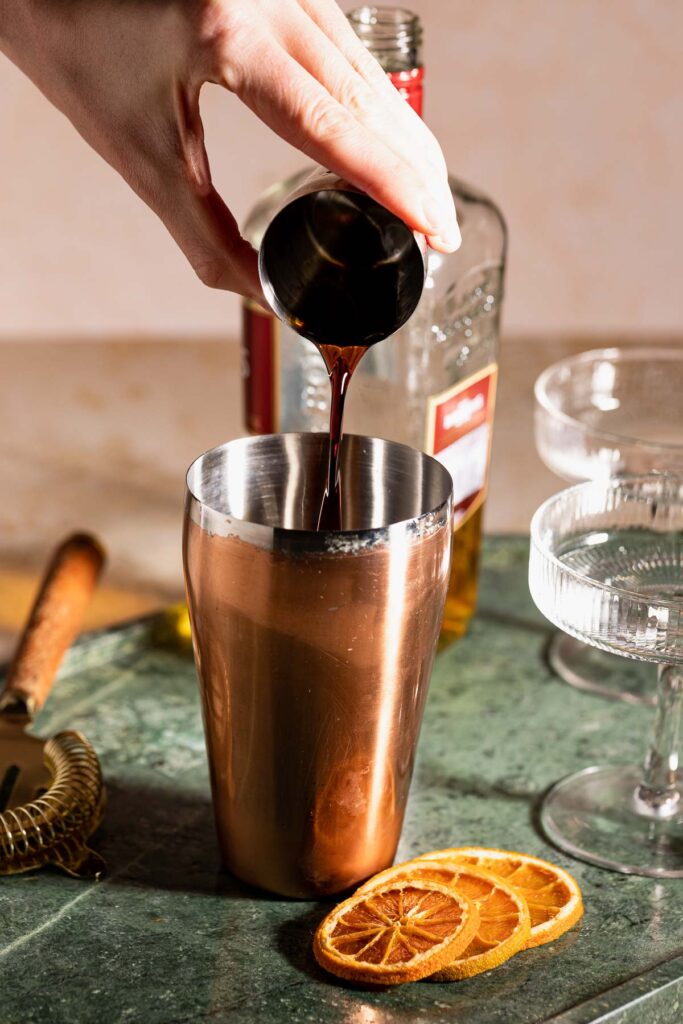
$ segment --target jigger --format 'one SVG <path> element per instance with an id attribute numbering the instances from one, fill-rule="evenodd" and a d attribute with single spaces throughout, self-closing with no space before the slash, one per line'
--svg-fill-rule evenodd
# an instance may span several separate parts
<path id="1" fill-rule="evenodd" d="M 318 170 L 287 198 L 266 230 L 259 250 L 259 272 L 264 293 L 274 312 L 300 334 L 319 345 L 367 347 L 393 334 L 407 321 L 416 308 L 424 286 L 427 248 L 424 236 L 413 232 L 401 219 L 366 194 L 330 172 Z"/>

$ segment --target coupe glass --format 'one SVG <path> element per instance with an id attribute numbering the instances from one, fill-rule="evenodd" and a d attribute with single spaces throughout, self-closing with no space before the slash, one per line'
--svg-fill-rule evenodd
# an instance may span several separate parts
<path id="1" fill-rule="evenodd" d="M 567 481 L 604 480 L 624 474 L 639 474 L 655 471 L 683 474 L 683 346 L 674 347 L 614 348 L 586 352 L 557 362 L 544 371 L 535 383 L 535 422 L 536 446 L 543 461 L 550 470 Z M 622 662 L 561 632 L 554 637 L 549 650 L 550 665 L 564 681 L 576 687 L 633 703 L 655 704 L 655 698 L 646 666 L 634 661 L 625 672 Z"/>
<path id="2" fill-rule="evenodd" d="M 558 846 L 580 859 L 622 872 L 658 877 L 683 877 L 683 774 L 679 769 L 680 715 L 683 698 L 683 476 L 652 474 L 581 484 L 561 492 L 543 504 L 531 520 L 530 589 L 534 601 L 546 617 L 565 632 L 594 647 L 640 661 L 658 663 L 658 694 L 653 737 L 643 766 L 623 765 L 589 767 L 555 784 L 544 801 L 541 818 L 546 833 Z"/>

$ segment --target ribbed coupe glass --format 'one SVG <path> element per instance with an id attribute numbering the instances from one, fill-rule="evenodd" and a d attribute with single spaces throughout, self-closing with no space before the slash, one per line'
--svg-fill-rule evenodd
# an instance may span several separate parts
<path id="1" fill-rule="evenodd" d="M 652 474 L 584 483 L 560 492 L 542 505 L 532 519 L 529 581 L 532 597 L 543 614 L 563 631 L 594 647 L 631 659 L 659 663 L 657 707 L 652 741 L 643 766 L 621 765 L 589 767 L 555 784 L 544 801 L 541 818 L 546 834 L 559 846 L 576 857 L 618 871 L 657 877 L 683 877 L 683 775 L 679 768 L 680 719 L 683 696 L 683 476 Z"/>
<path id="2" fill-rule="evenodd" d="M 536 445 L 543 462 L 553 472 L 570 483 L 657 471 L 683 474 L 683 346 L 654 346 L 613 348 L 585 352 L 557 362 L 543 372 L 535 383 L 535 423 Z M 608 653 L 585 644 L 562 632 L 554 637 L 549 650 L 550 665 L 565 682 L 581 689 L 633 703 L 655 704 L 651 677 L 642 663 L 632 662 L 625 670 L 624 663 Z"/>

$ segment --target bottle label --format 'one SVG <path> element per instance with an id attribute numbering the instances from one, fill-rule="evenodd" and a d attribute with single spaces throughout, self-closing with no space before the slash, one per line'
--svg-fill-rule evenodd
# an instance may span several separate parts
<path id="1" fill-rule="evenodd" d="M 252 301 L 244 300 L 241 358 L 241 371 L 243 386 L 245 423 L 249 432 L 256 434 L 272 433 L 279 430 L 279 321 Z"/>
<path id="2" fill-rule="evenodd" d="M 402 96 L 415 111 L 418 115 L 422 116 L 423 110 L 423 89 L 424 67 L 418 67 L 408 70 L 388 73 L 388 77 Z"/>
<path id="3" fill-rule="evenodd" d="M 426 450 L 448 469 L 453 479 L 453 497 L 455 513 L 454 525 L 459 526 L 479 508 L 485 499 L 487 487 L 497 376 L 497 364 L 490 364 L 481 371 L 428 399 Z"/>

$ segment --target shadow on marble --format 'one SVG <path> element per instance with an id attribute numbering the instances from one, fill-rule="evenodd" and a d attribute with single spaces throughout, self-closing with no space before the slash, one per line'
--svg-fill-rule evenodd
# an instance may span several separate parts
<path id="1" fill-rule="evenodd" d="M 109 883 L 200 895 L 223 896 L 228 899 L 299 904 L 303 901 L 275 895 L 241 881 L 222 866 L 216 837 L 212 805 L 208 795 L 188 794 L 182 790 L 110 779 L 107 783 L 107 804 L 104 823 L 93 838 L 92 844 L 107 860 Z M 323 906 L 317 913 L 318 920 L 327 912 Z"/>
<path id="2" fill-rule="evenodd" d="M 312 939 L 316 929 L 337 899 L 311 904 L 302 913 L 283 922 L 276 931 L 276 946 L 281 955 L 299 972 L 318 982 L 337 984 L 316 962 L 312 949 Z"/>
<path id="3" fill-rule="evenodd" d="M 93 838 L 92 845 L 106 858 L 108 869 L 107 881 L 112 884 L 207 895 L 221 895 L 238 900 L 268 900 L 268 895 L 237 880 L 222 867 L 215 832 L 213 812 L 209 796 L 168 786 L 157 786 L 107 778 L 107 805 L 103 824 Z"/>
<path id="4" fill-rule="evenodd" d="M 518 615 L 502 612 L 482 604 L 477 609 L 477 617 L 485 622 L 517 630 L 522 630 L 544 635 L 550 640 L 555 633 L 548 625 L 530 615 Z"/>
<path id="5" fill-rule="evenodd" d="M 458 777 L 442 771 L 434 763 L 420 766 L 418 770 L 420 787 L 433 793 L 438 790 L 448 791 L 450 795 L 458 797 L 475 797 L 479 799 L 503 799 L 529 804 L 530 815 L 543 798 L 546 792 L 520 790 L 503 782 L 491 783 L 480 777 L 469 776 L 465 777 Z"/>

